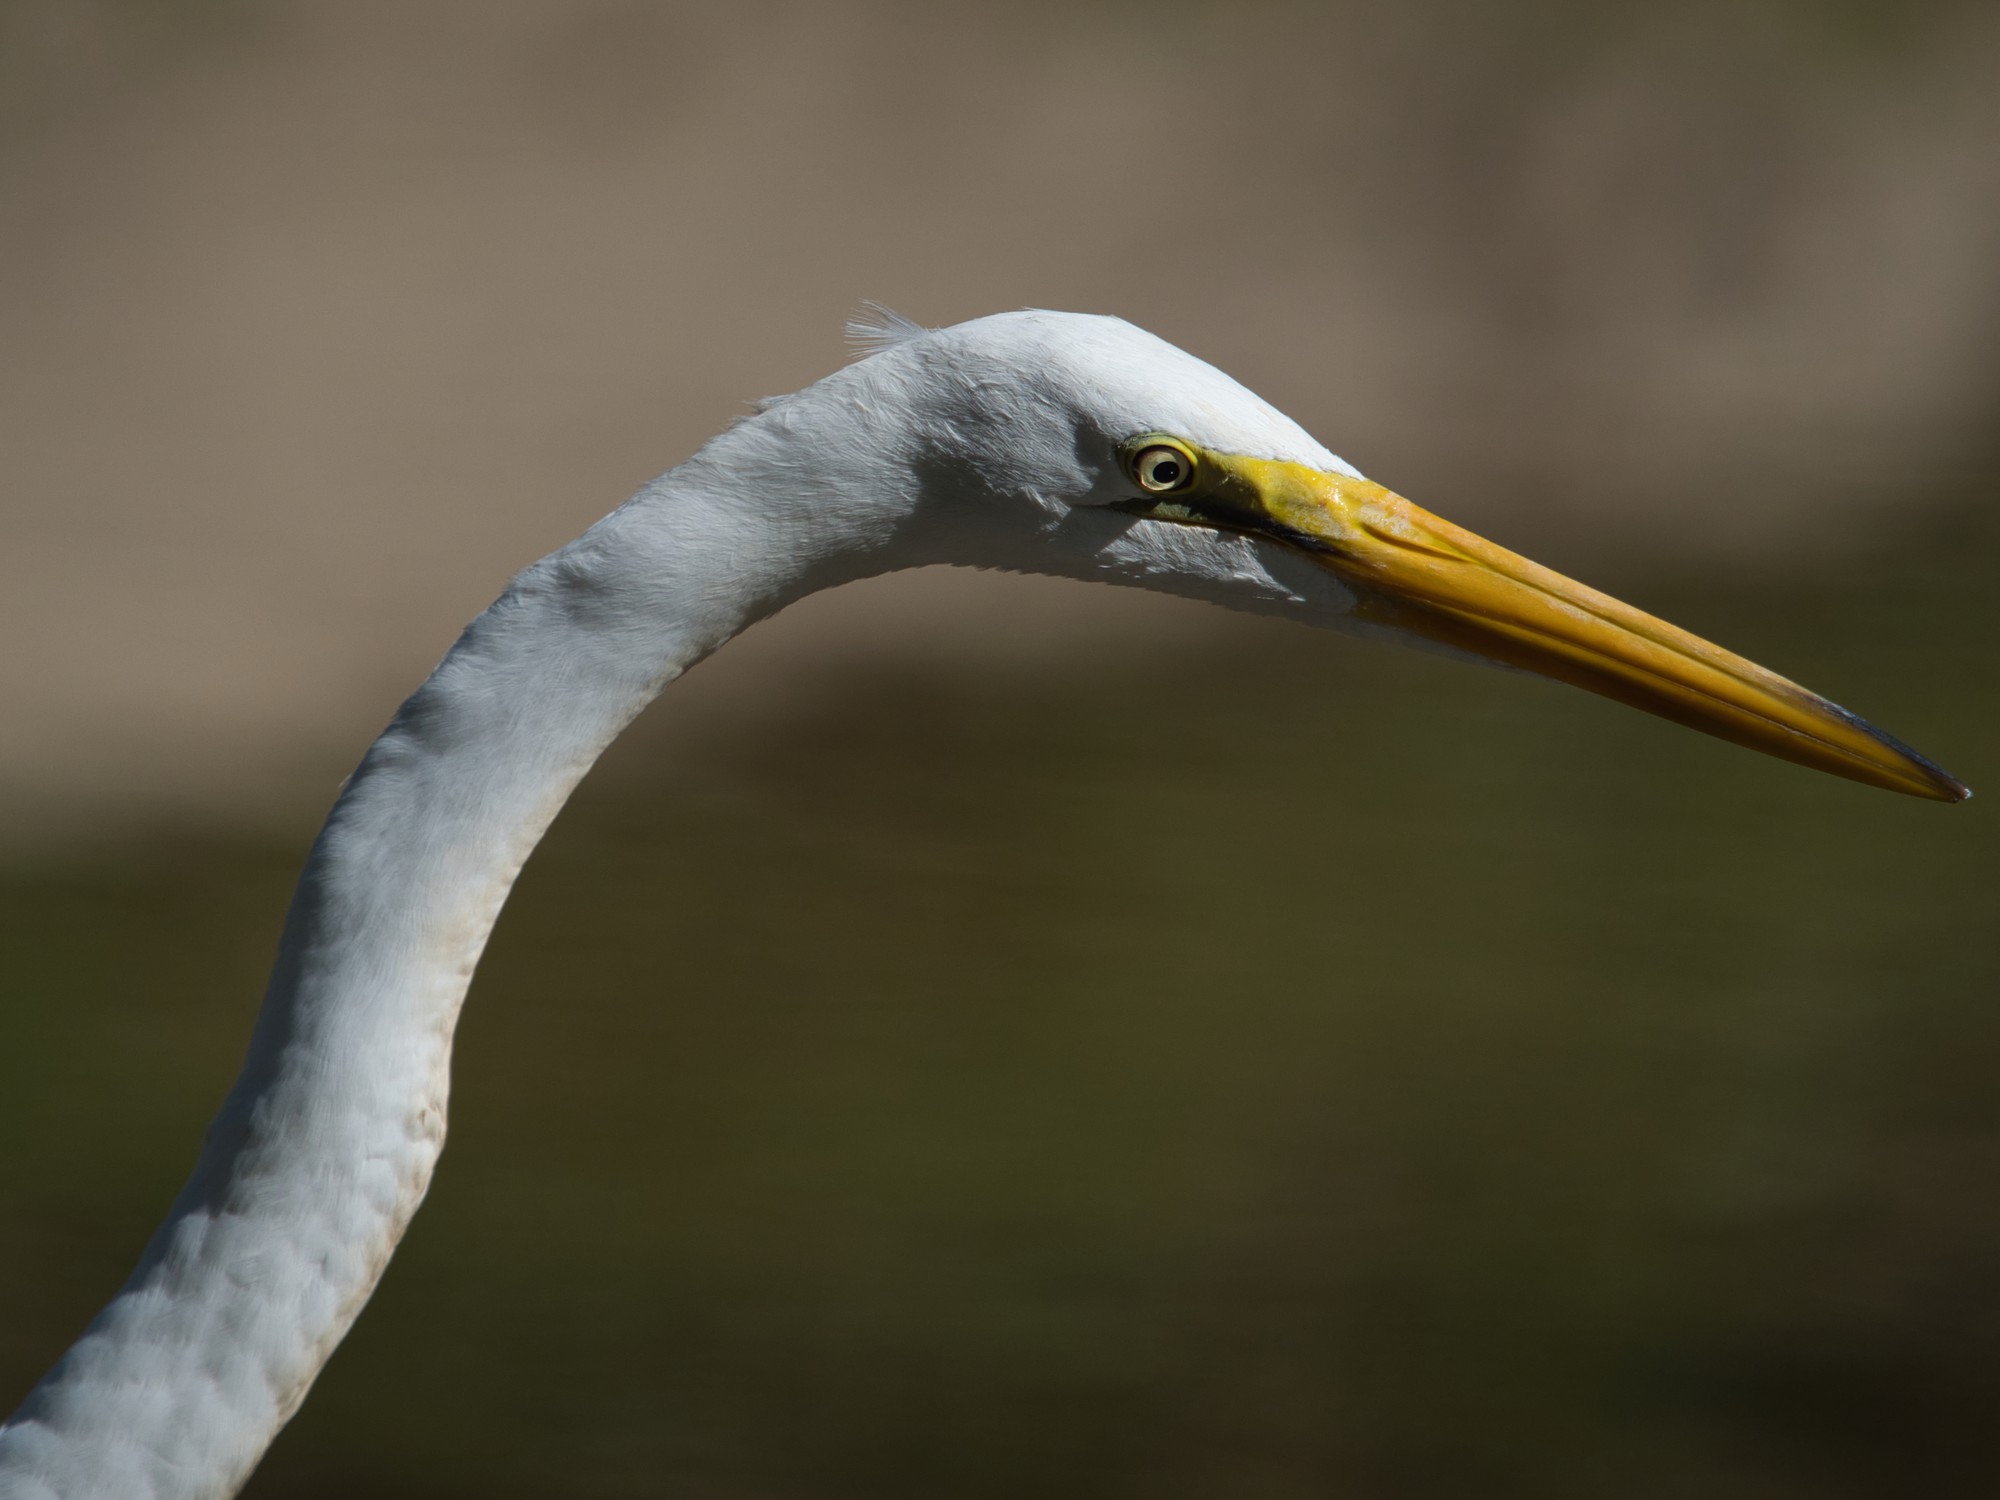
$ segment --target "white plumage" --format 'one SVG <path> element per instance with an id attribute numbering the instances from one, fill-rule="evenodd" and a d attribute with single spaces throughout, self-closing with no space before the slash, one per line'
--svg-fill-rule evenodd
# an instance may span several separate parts
<path id="1" fill-rule="evenodd" d="M 369 751 L 326 822 L 299 883 L 244 1069 L 210 1131 L 194 1173 L 126 1285 L 0 1431 L 0 1496 L 7 1500 L 187 1500 L 235 1493 L 370 1295 L 427 1187 L 444 1138 L 451 1036 L 468 981 L 517 871 L 576 783 L 611 740 L 666 684 L 747 626 L 810 592 L 867 575 L 939 562 L 1009 568 L 1160 589 L 1328 625 L 1356 624 L 1401 584 L 1365 573 L 1280 481 L 1381 495 L 1295 423 L 1212 367 L 1116 319 L 1024 311 L 930 332 L 883 320 L 861 330 L 874 352 L 796 395 L 770 401 L 570 544 L 526 569 L 471 626 Z M 1154 498 L 1135 490 L 1130 444 L 1164 433 L 1202 477 Z M 1356 544 L 1422 552 L 1410 539 L 1368 542 Z M 1267 515 L 1252 491 L 1275 484 Z M 1457 650 L 1463 639 L 1419 628 Z"/>

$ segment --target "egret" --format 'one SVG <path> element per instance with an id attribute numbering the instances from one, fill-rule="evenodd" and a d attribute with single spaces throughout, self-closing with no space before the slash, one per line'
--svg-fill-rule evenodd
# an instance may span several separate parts
<path id="1" fill-rule="evenodd" d="M 192 1500 L 236 1493 L 368 1299 L 425 1193 L 445 1137 L 450 1045 L 470 976 L 517 873 L 572 789 L 613 738 L 674 679 L 750 625 L 810 593 L 866 576 L 936 563 L 1007 569 L 1154 589 L 1367 634 L 1402 637 L 1559 679 L 1752 748 L 1871 785 L 1949 802 L 1969 793 L 1937 766 L 1833 704 L 1754 664 L 1462 530 L 1367 480 L 1290 419 L 1208 364 L 1116 318 L 1026 310 L 931 331 L 884 317 L 863 357 L 794 395 L 768 401 L 563 548 L 529 566 L 469 627 L 367 752 L 325 821 L 298 883 L 246 1060 L 185 1185 L 127 1282 L 0 1430 L 0 1496 L 7 1500 Z"/>

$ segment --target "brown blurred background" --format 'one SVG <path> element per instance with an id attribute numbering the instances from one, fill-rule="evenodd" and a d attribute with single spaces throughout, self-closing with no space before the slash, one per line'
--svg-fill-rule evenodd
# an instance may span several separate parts
<path id="1" fill-rule="evenodd" d="M 251 1494 L 1984 1496 L 2000 1488 L 2000 1232 L 1989 821 L 1829 784 L 1562 693 L 1137 596 L 985 574 L 889 578 L 801 605 L 694 674 L 600 775 L 530 873 L 472 998 L 452 1151 L 407 1253 Z M 515 568 L 562 542 L 760 396 L 801 386 L 843 360 L 841 321 L 866 297 L 933 324 L 1026 304 L 1120 313 L 1230 370 L 1376 478 L 1543 560 L 1610 584 L 1879 718 L 1983 789 L 1994 735 L 1992 470 L 2000 441 L 2000 10 L 1980 3 L 1398 3 L 646 4 L 8 0 L 0 17 L 0 962 L 0 1406 L 32 1380 L 129 1267 L 233 1068 L 295 863 L 332 788 L 400 698 Z M 1205 890 L 1258 891 L 1257 936 Z M 1217 798 L 1289 766 L 1274 801 Z"/>
<path id="2" fill-rule="evenodd" d="M 575 532 L 761 395 L 799 387 L 842 360 L 841 320 L 865 296 L 933 324 L 1026 304 L 1118 312 L 1212 359 L 1294 414 L 1364 470 L 1435 507 L 1559 558 L 1691 556 L 1732 567 L 1869 548 L 1917 522 L 1910 500 L 1990 461 L 2000 386 L 2000 19 L 1990 6 L 1895 3 L 1234 5 L 284 4 L 12 0 L 0 13 L 0 413 L 7 459 L 0 537 L 2 831 L 173 808 L 238 819 L 324 782 L 512 570 Z M 960 577 L 859 589 L 738 655 L 892 650 L 914 620 L 955 649 L 1061 655 L 1084 633 L 1221 627 L 1154 602 Z"/>

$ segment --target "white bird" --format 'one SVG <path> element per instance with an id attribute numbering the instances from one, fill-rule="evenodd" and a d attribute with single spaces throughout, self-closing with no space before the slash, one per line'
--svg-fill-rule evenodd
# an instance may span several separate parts
<path id="1" fill-rule="evenodd" d="M 302 873 L 243 1070 L 210 1129 L 194 1172 L 127 1283 L 0 1430 L 2 1500 L 192 1500 L 237 1492 L 368 1299 L 424 1195 L 444 1140 L 451 1038 L 472 971 L 516 874 L 572 789 L 608 744 L 666 685 L 749 625 L 809 593 L 868 575 L 943 562 L 1152 588 L 1335 627 L 1406 636 L 1560 678 L 1740 743 L 1877 786 L 1953 802 L 1969 794 L 1942 770 L 1840 709 L 1765 670 L 1454 527 L 1363 478 L 1295 423 L 1213 367 L 1115 318 L 1021 311 L 931 332 L 885 317 L 866 357 L 733 426 L 562 549 L 528 567 L 470 627 L 371 747 L 332 810 Z"/>

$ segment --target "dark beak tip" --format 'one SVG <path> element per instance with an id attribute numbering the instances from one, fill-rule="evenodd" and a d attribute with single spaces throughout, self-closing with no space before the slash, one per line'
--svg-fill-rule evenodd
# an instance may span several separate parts
<path id="1" fill-rule="evenodd" d="M 1969 801 L 1973 795 L 1971 788 L 1926 758 L 1912 754 L 1910 758 L 1923 777 L 1924 785 L 1921 790 L 1913 788 L 1915 794 L 1944 803 L 1953 804 Z"/>

